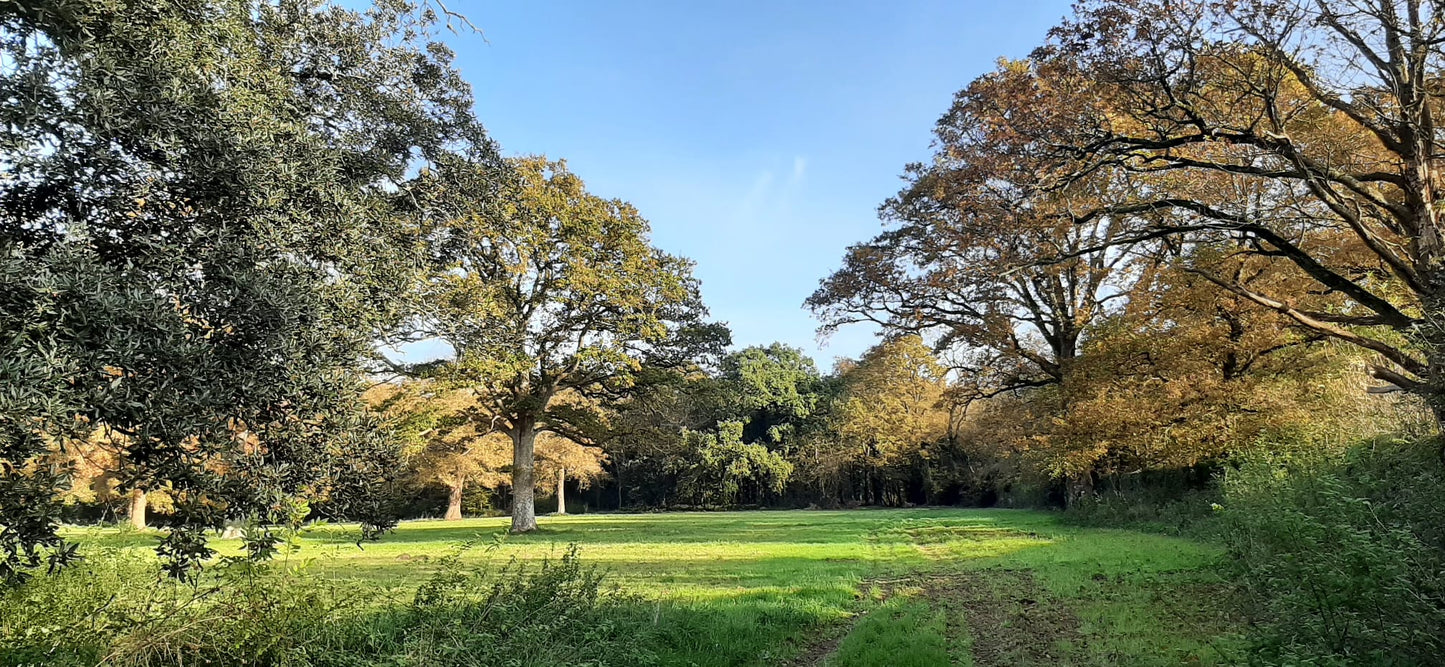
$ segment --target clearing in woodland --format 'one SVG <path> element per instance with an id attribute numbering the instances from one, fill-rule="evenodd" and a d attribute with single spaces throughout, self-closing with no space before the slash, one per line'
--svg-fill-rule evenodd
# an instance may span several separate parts
<path id="1" fill-rule="evenodd" d="M 465 560 L 526 563 L 557 556 L 575 543 L 584 561 L 607 572 L 609 580 L 652 606 L 655 623 L 668 627 L 655 651 L 665 665 L 823 665 L 837 667 L 932 665 L 1166 665 L 1226 663 L 1234 623 L 1226 612 L 1227 589 L 1214 567 L 1221 555 L 1215 547 L 1188 539 L 1122 530 L 1073 527 L 1049 513 L 1015 510 L 907 509 L 903 510 L 795 511 L 581 515 L 542 518 L 540 531 L 492 542 L 508 526 L 504 518 L 406 522 L 381 541 L 356 548 L 354 527 L 324 526 L 309 529 L 288 561 L 304 563 L 310 575 L 392 590 L 405 600 L 459 543 L 476 539 L 480 544 L 460 556 Z M 87 533 L 90 546 L 141 547 L 149 537 L 107 530 Z M 222 554 L 236 549 L 235 542 L 221 540 Z"/>

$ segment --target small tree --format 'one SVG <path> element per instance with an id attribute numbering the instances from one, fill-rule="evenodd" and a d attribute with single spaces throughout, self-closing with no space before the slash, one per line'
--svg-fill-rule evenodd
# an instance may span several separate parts
<path id="1" fill-rule="evenodd" d="M 481 430 L 469 416 L 469 410 L 476 408 L 474 399 L 466 390 L 447 389 L 427 380 L 401 384 L 385 383 L 366 392 L 373 409 L 385 415 L 401 443 L 403 458 L 414 480 L 423 484 L 440 483 L 448 489 L 448 502 L 444 519 L 461 520 L 464 494 L 469 485 L 475 484 L 487 489 L 495 489 L 505 484 L 507 479 L 504 469 L 510 458 L 510 449 L 503 434 Z"/>
<path id="2" fill-rule="evenodd" d="M 598 447 L 587 446 L 548 432 L 539 437 L 537 443 L 538 472 L 536 485 L 544 491 L 550 490 L 557 499 L 557 514 L 566 515 L 565 487 L 568 479 L 576 481 L 580 488 L 586 488 L 606 475 L 603 466 L 607 459 L 606 454 Z"/>
<path id="3" fill-rule="evenodd" d="M 716 429 L 707 431 L 684 430 L 683 438 L 690 456 L 675 463 L 679 477 L 679 491 L 696 502 L 706 505 L 732 505 L 744 490 L 751 490 L 753 499 L 761 500 L 765 492 L 781 493 L 793 473 L 793 465 L 780 454 L 759 443 L 748 444 L 743 441 L 743 424 L 735 420 L 718 423 Z"/>
<path id="4" fill-rule="evenodd" d="M 944 439 L 949 425 L 949 413 L 944 403 L 947 390 L 946 371 L 936 360 L 931 350 L 916 336 L 906 336 L 884 342 L 867 351 L 860 360 L 842 373 L 843 390 L 834 425 L 838 437 L 852 452 L 852 463 L 864 471 L 873 503 L 890 503 L 901 499 L 887 489 L 890 468 L 918 463 L 918 459 L 929 456 L 929 447 Z"/>

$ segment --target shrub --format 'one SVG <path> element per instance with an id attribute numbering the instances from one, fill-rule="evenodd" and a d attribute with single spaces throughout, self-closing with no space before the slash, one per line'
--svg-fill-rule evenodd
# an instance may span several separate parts
<path id="1" fill-rule="evenodd" d="M 111 550 L 97 554 L 90 554 L 86 559 L 55 574 L 33 577 L 21 586 L 0 590 L 0 665 L 80 664 L 96 665 L 106 656 L 108 627 L 114 618 L 129 616 L 136 600 L 122 592 L 159 572 L 152 558 Z"/>
<path id="2" fill-rule="evenodd" d="M 1217 483 L 1219 465 L 1202 464 L 1191 468 L 1147 471 L 1138 474 L 1103 478 L 1096 486 L 1095 493 L 1070 504 L 1064 514 L 1065 521 L 1080 525 L 1130 528 L 1175 535 L 1183 534 L 1202 536 L 1210 533 L 1213 516 L 1211 508 L 1221 500 L 1221 491 Z"/>
<path id="3" fill-rule="evenodd" d="M 409 602 L 389 598 L 386 590 L 341 583 L 310 574 L 308 567 L 230 559 L 210 569 L 200 580 L 187 584 L 166 579 L 153 555 L 123 550 L 94 551 L 76 566 L 4 591 L 0 599 L 0 665 L 265 665 L 338 667 L 368 665 L 506 665 L 515 667 L 641 665 L 656 662 L 647 649 L 652 617 L 632 598 L 606 586 L 600 572 L 583 565 L 574 546 L 558 557 L 528 568 L 514 561 L 497 568 L 463 562 L 469 545 L 454 551 Z"/>
<path id="4" fill-rule="evenodd" d="M 1430 441 L 1379 440 L 1337 453 L 1314 451 L 1254 455 L 1224 478 L 1225 501 L 1220 511 L 1221 527 L 1238 575 L 1247 610 L 1255 622 L 1256 660 L 1274 664 L 1347 665 L 1429 665 L 1445 654 L 1445 492 L 1445 471 L 1437 457 L 1438 443 Z"/>
<path id="5" fill-rule="evenodd" d="M 449 665 L 515 665 L 521 667 L 563 666 L 646 665 L 656 661 L 646 649 L 650 625 L 638 600 L 614 588 L 605 588 L 603 576 L 593 567 L 583 566 L 575 544 L 556 559 L 546 559 L 532 569 L 513 561 L 497 569 L 468 567 L 460 560 L 470 544 L 443 559 L 441 569 L 422 585 L 409 606 L 390 609 L 354 627 L 351 636 L 336 643 L 317 664 L 374 664 L 354 657 L 369 654 L 382 664 Z"/>
<path id="6" fill-rule="evenodd" d="M 153 554 L 109 550 L 90 554 L 82 563 L 52 575 L 37 577 L 0 597 L 0 665 L 171 665 L 175 664 L 264 665 L 307 664 L 307 654 L 320 637 L 368 606 L 375 594 L 307 575 L 304 568 L 229 559 L 189 585 L 166 578 Z"/>
<path id="7" fill-rule="evenodd" d="M 1184 491 L 1174 494 L 1103 494 L 1080 500 L 1071 505 L 1063 515 L 1066 522 L 1078 525 L 1101 527 L 1120 527 L 1172 535 L 1185 535 L 1198 536 L 1207 534 L 1212 518 L 1210 508 L 1221 499 L 1217 490 L 1204 489 Z"/>

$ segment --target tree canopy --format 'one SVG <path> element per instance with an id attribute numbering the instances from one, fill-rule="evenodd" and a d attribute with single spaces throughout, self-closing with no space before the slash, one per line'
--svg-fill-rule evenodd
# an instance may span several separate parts
<path id="1" fill-rule="evenodd" d="M 1184 243 L 1227 239 L 1237 252 L 1267 259 L 1310 280 L 1254 286 L 1240 276 L 1197 268 L 1221 290 L 1287 317 L 1296 327 L 1370 351 L 1374 376 L 1440 405 L 1440 330 L 1431 320 L 1440 308 L 1442 252 L 1438 215 L 1439 148 L 1434 129 L 1441 94 L 1432 82 L 1442 63 L 1440 7 L 1419 1 L 1369 3 L 1266 0 L 1242 3 L 1130 1 L 1086 2 L 1029 64 L 1036 80 L 1047 82 L 1055 71 L 1074 72 L 1070 80 L 1084 80 L 1108 118 L 1081 136 L 1029 133 L 1031 141 L 1050 146 L 1038 186 L 1052 191 L 1086 178 L 1118 179 L 1133 183 L 1107 199 L 1069 212 L 1071 223 L 1113 218 L 1129 229 L 1126 238 L 1165 238 Z"/>
<path id="2" fill-rule="evenodd" d="M 53 493 L 66 471 L 37 462 L 54 444 L 103 428 L 126 436 L 127 484 L 171 483 L 181 523 L 161 546 L 181 573 L 209 555 L 199 530 L 231 515 L 273 515 L 297 494 L 379 527 L 388 522 L 366 492 L 388 477 L 390 455 L 360 414 L 356 370 L 380 332 L 395 323 L 401 295 L 427 257 L 420 251 L 429 217 L 406 192 L 418 165 L 446 171 L 464 162 L 475 172 L 496 164 L 495 150 L 471 112 L 471 91 L 452 67 L 450 50 L 430 40 L 431 12 L 394 1 L 360 13 L 309 0 L 143 1 L 56 0 L 0 6 L 4 129 L 0 152 L 7 176 L 0 183 L 0 462 L 0 575 L 13 577 L 41 562 L 45 546 L 56 564 L 71 555 L 55 534 Z"/>
<path id="3" fill-rule="evenodd" d="M 690 261 L 664 253 L 649 245 L 647 223 L 630 204 L 591 195 L 563 163 L 532 156 L 511 161 L 517 180 L 504 190 L 496 210 L 474 210 L 453 222 L 455 260 L 432 275 L 423 290 L 428 306 L 419 317 L 417 330 L 449 343 L 456 355 L 436 369 L 448 382 L 468 388 L 478 398 L 475 419 L 485 427 L 512 437 L 513 532 L 526 532 L 536 527 L 533 496 L 535 435 L 545 430 L 585 443 L 593 439 L 600 416 L 593 401 L 615 400 L 633 389 L 643 365 L 662 368 L 683 364 L 725 341 L 725 333 L 702 320 L 706 316 Z"/>

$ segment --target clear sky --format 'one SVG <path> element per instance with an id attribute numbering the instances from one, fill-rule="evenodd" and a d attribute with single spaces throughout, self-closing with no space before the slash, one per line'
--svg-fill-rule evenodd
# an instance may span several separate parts
<path id="1" fill-rule="evenodd" d="M 730 323 L 737 347 L 780 341 L 805 349 L 826 370 L 837 356 L 856 356 L 873 343 L 873 333 L 863 328 L 844 331 L 819 344 L 815 321 L 801 303 L 840 262 L 845 246 L 871 238 L 880 228 L 875 208 L 898 189 L 903 165 L 928 158 L 933 124 L 947 108 L 953 93 L 1004 57 L 1025 57 L 1069 8 L 1062 0 L 964 1 L 891 0 L 859 1 L 512 1 L 451 0 L 450 7 L 466 14 L 484 34 L 447 35 L 462 72 L 475 88 L 478 114 L 507 155 L 541 153 L 565 159 L 595 194 L 632 201 L 652 224 L 655 246 L 693 259 L 714 318 Z"/>

